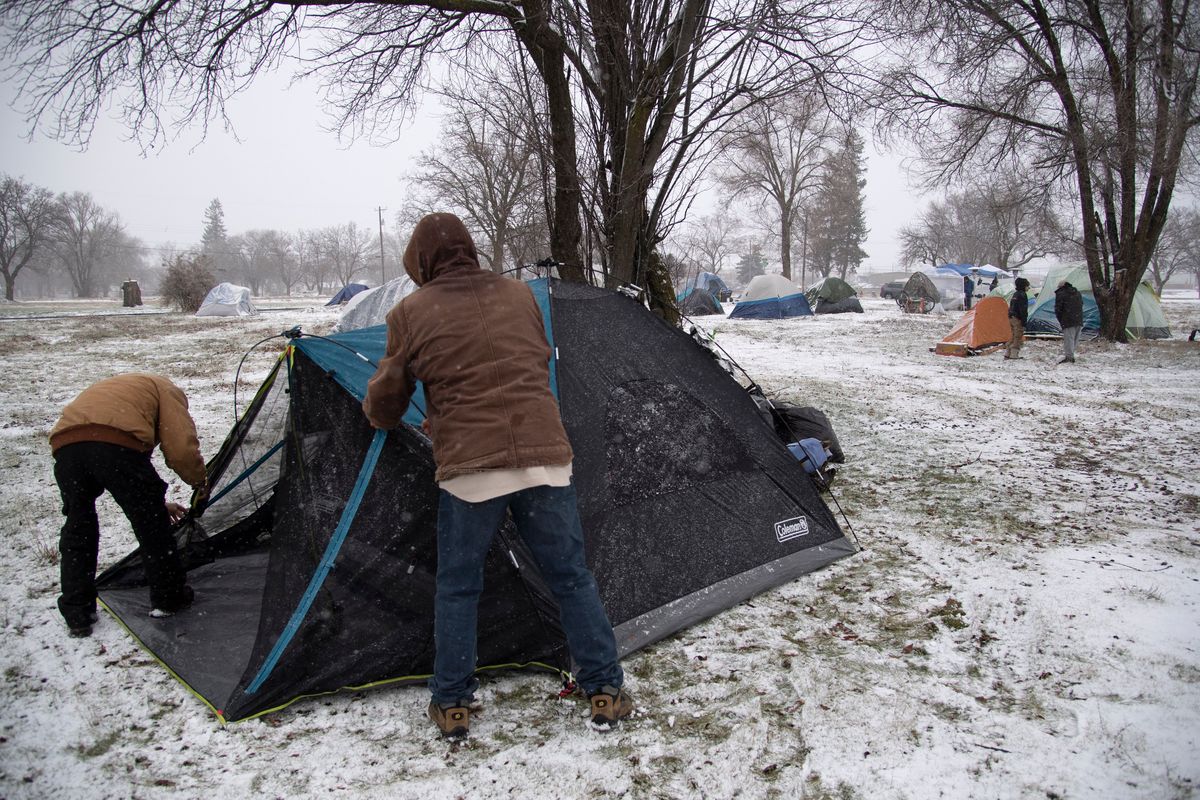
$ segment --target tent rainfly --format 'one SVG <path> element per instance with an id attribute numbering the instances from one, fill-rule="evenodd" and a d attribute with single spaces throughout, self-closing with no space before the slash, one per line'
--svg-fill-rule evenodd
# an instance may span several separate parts
<path id="1" fill-rule="evenodd" d="M 966 356 L 986 354 L 1006 345 L 1011 339 L 1011 329 L 1008 319 L 1008 305 L 1001 297 L 989 296 L 982 299 L 971 309 L 965 312 L 945 338 L 935 346 L 934 352 L 943 355 Z"/>

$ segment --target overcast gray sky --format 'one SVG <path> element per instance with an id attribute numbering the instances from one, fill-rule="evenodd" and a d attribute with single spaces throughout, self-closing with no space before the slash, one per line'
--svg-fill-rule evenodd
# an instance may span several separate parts
<path id="1" fill-rule="evenodd" d="M 227 104 L 238 138 L 215 124 L 202 141 L 197 129 L 186 131 L 145 157 L 122 123 L 101 119 L 86 151 L 80 152 L 38 133 L 28 142 L 26 122 L 13 106 L 13 86 L 4 85 L 0 115 L 1 171 L 53 190 L 89 192 L 105 208 L 118 212 L 128 232 L 150 247 L 168 243 L 187 248 L 200 240 L 205 209 L 213 198 L 220 198 L 231 234 L 261 227 L 292 231 L 354 221 L 373 230 L 378 224 L 376 208 L 383 206 L 385 223 L 391 228 L 395 212 L 403 203 L 404 186 L 401 178 L 420 149 L 429 147 L 438 126 L 435 110 L 427 110 L 394 144 L 376 147 L 362 141 L 347 145 L 330 132 L 315 89 L 305 85 L 288 88 L 283 80 L 267 77 Z M 909 222 L 921 202 L 908 188 L 896 158 L 876 153 L 868 143 L 866 206 L 868 227 L 866 270 L 891 269 L 899 260 L 898 228 Z"/>

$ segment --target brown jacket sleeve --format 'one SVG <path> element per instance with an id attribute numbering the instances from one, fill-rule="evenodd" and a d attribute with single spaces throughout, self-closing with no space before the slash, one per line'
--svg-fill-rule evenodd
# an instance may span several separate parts
<path id="1" fill-rule="evenodd" d="M 408 339 L 406 320 L 402 306 L 398 305 L 387 314 L 387 342 L 385 354 L 372 378 L 368 382 L 366 396 L 362 404 L 363 411 L 373 427 L 384 430 L 394 428 L 400 424 L 415 389 L 415 381 L 409 364 Z"/>
<path id="2" fill-rule="evenodd" d="M 206 481 L 206 467 L 201 454 L 195 423 L 189 413 L 187 398 L 183 391 L 168 381 L 159 381 L 159 412 L 157 433 L 166 464 L 192 487 L 201 487 Z"/>

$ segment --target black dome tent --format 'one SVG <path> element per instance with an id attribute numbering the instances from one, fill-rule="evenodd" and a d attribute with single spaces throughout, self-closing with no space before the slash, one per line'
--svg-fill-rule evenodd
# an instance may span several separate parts
<path id="1" fill-rule="evenodd" d="M 106 571 L 98 581 L 101 601 L 168 669 L 227 722 L 277 710 L 304 696 L 393 682 L 423 681 L 431 670 L 437 492 L 429 443 L 413 423 L 385 433 L 372 430 L 359 409 L 367 381 L 384 350 L 386 335 L 381 326 L 321 338 L 294 333 L 283 356 L 208 467 L 212 496 L 178 530 L 196 602 L 172 618 L 152 619 L 137 551 Z M 697 343 L 622 293 L 544 279 L 531 283 L 542 307 L 555 359 L 551 375 L 575 454 L 574 472 L 589 559 L 624 656 L 754 595 L 855 552 L 798 462 L 755 408 L 753 398 Z M 507 525 L 492 544 L 479 620 L 479 668 L 536 666 L 567 672 L 571 666 L 554 603 L 514 530 Z M 423 398 L 417 397 L 405 421 L 419 423 Z"/>

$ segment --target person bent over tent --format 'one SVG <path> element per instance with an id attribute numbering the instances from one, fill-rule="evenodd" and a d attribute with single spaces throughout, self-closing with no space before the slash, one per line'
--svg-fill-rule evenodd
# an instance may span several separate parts
<path id="1" fill-rule="evenodd" d="M 1004 359 L 1015 359 L 1022 358 L 1019 354 L 1024 342 L 1024 332 L 1028 317 L 1028 300 L 1027 291 L 1030 285 L 1027 279 L 1019 277 L 1015 280 L 1015 291 L 1009 303 L 1009 321 L 1012 335 Z"/>
<path id="2" fill-rule="evenodd" d="M 1063 356 L 1059 363 L 1075 363 L 1075 352 L 1083 326 L 1084 317 L 1082 296 L 1078 289 L 1064 279 L 1055 290 L 1054 313 L 1062 330 Z"/>
<path id="3" fill-rule="evenodd" d="M 434 631 L 434 673 L 429 682 L 432 697 L 427 712 L 445 737 L 467 736 L 475 690 L 477 606 L 483 583 L 485 555 L 508 510 L 556 599 L 579 683 L 591 700 L 591 725 L 598 730 L 610 730 L 633 711 L 633 702 L 624 688 L 613 631 L 584 556 L 583 537 L 571 473 L 572 452 L 549 381 L 550 352 L 539 309 L 528 285 L 480 268 L 474 243 L 460 219 L 446 212 L 425 216 L 415 228 L 404 255 L 405 270 L 421 288 L 398 303 L 387 315 L 387 349 L 368 385 L 362 408 L 373 427 L 385 430 L 399 425 L 418 381 L 423 383 L 439 493 Z"/>
<path id="4" fill-rule="evenodd" d="M 88 637 L 97 618 L 95 582 L 99 540 L 99 525 L 94 501 L 107 490 L 128 518 L 140 548 L 150 590 L 151 616 L 164 617 L 192 605 L 194 594 L 187 580 L 170 528 L 185 512 L 184 506 L 165 500 L 167 486 L 151 464 L 151 451 L 160 444 L 168 466 L 196 490 L 203 492 L 207 486 L 206 469 L 185 393 L 164 376 L 132 373 L 106 378 L 87 388 L 67 406 L 48 435 L 66 520 L 60 535 L 61 594 L 57 604 L 73 637 Z"/>

